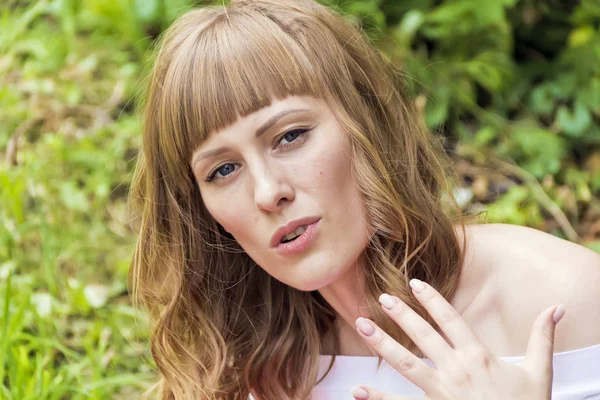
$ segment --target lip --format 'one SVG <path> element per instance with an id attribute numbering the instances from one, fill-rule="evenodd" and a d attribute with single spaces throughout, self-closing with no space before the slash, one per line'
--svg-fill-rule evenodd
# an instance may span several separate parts
<path id="1" fill-rule="evenodd" d="M 299 236 L 291 242 L 283 243 L 279 243 L 274 249 L 278 255 L 285 256 L 294 256 L 299 254 L 305 251 L 315 242 L 317 238 L 320 225 L 320 219 L 315 222 L 311 224 L 307 225 L 306 230 Z"/>
<path id="2" fill-rule="evenodd" d="M 270 242 L 270 246 L 273 248 L 278 246 L 284 236 L 294 231 L 299 227 L 303 225 L 310 225 L 320 220 L 320 217 L 316 216 L 309 216 L 289 222 L 286 224 L 278 228 L 273 235 Z"/>

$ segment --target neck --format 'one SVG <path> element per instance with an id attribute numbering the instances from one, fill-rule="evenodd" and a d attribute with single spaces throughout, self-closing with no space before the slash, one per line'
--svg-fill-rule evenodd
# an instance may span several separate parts
<path id="1" fill-rule="evenodd" d="M 357 332 L 355 322 L 358 317 L 370 318 L 369 308 L 364 297 L 364 279 L 362 259 L 361 257 L 351 269 L 350 267 L 345 274 L 334 282 L 318 290 L 323 297 L 334 309 L 338 316 L 336 324 L 337 335 L 340 343 L 340 355 L 365 356 L 370 356 L 375 354 Z"/>
<path id="2" fill-rule="evenodd" d="M 365 281 L 363 271 L 364 263 L 364 253 L 351 269 L 350 267 L 345 275 L 319 290 L 324 299 L 333 307 L 337 314 L 336 332 L 340 345 L 340 355 L 361 356 L 372 356 L 376 355 L 357 332 L 355 322 L 358 317 L 370 318 L 369 308 L 364 297 Z M 479 259 L 488 252 L 481 253 L 474 248 L 470 231 L 467 229 L 467 240 L 472 244 L 465 249 L 462 248 L 462 240 L 459 240 L 459 244 L 465 253 L 464 263 L 461 267 L 461 275 L 458 287 L 452 298 L 448 300 L 455 309 L 462 315 L 469 312 L 473 303 L 479 296 L 483 296 L 482 291 L 489 275 L 487 258 Z"/>

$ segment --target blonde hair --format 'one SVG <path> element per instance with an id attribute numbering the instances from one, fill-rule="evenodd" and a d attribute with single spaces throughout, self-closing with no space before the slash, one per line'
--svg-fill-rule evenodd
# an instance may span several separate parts
<path id="1" fill-rule="evenodd" d="M 250 393 L 257 399 L 306 399 L 318 380 L 318 355 L 339 353 L 335 310 L 315 291 L 306 293 L 281 283 L 262 270 L 207 212 L 190 166 L 191 154 L 209 133 L 290 95 L 305 95 L 326 99 L 351 140 L 353 169 L 364 203 L 368 222 L 375 233 L 365 249 L 365 294 L 368 304 L 378 304 L 377 297 L 384 291 L 399 296 L 436 328 L 435 323 L 412 296 L 407 282 L 412 278 L 424 279 L 449 299 L 455 291 L 464 259 L 453 223 L 465 224 L 454 203 L 442 201 L 452 182 L 450 163 L 439 142 L 424 129 L 421 117 L 403 92 L 401 74 L 373 48 L 362 32 L 325 7 L 308 0 L 255 0 L 233 2 L 226 7 L 208 7 L 188 12 L 179 18 L 162 37 L 145 98 L 142 144 L 130 193 L 130 203 L 140 215 L 140 232 L 131 267 L 130 286 L 135 304 L 150 310 L 154 323 L 150 348 L 161 375 L 158 391 L 161 399 L 247 399 Z M 422 354 L 401 329 L 385 316 L 378 305 L 370 310 L 371 318 L 401 344 L 418 355 Z"/>

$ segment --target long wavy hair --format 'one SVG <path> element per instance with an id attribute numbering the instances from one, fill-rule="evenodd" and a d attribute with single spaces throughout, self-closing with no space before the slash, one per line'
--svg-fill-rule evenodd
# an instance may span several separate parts
<path id="1" fill-rule="evenodd" d="M 397 295 L 437 329 L 437 325 L 413 297 L 407 282 L 414 277 L 428 282 L 449 300 L 458 285 L 464 255 L 456 228 L 461 226 L 464 240 L 464 220 L 449 192 L 455 176 L 441 142 L 425 130 L 421 116 L 403 89 L 403 75 L 371 45 L 360 29 L 345 21 L 341 15 L 311 0 L 251 0 L 194 10 L 182 15 L 162 36 L 144 99 L 142 148 L 137 161 L 129 201 L 138 218 L 139 236 L 131 265 L 129 285 L 135 304 L 149 310 L 152 317 L 151 351 L 162 377 L 155 389 L 161 399 L 247 399 L 250 394 L 257 399 L 306 399 L 318 381 L 319 354 L 339 355 L 335 310 L 315 291 L 301 291 L 277 281 L 256 264 L 207 211 L 190 165 L 191 155 L 208 134 L 289 95 L 307 95 L 325 99 L 349 136 L 354 175 L 364 202 L 367 221 L 374 233 L 364 253 L 365 296 L 371 318 L 398 342 L 422 357 L 422 352 L 381 310 L 377 298 L 383 291 Z"/>

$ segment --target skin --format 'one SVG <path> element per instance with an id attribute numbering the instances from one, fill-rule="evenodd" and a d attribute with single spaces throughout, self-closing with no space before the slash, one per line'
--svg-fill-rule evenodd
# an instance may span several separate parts
<path id="1" fill-rule="evenodd" d="M 356 293 L 362 293 L 362 277 L 358 275 L 361 254 L 370 239 L 362 204 L 351 170 L 348 137 L 325 100 L 308 97 L 288 97 L 237 121 L 231 125 L 211 134 L 194 153 L 191 164 L 206 206 L 211 214 L 238 242 L 245 251 L 264 269 L 276 279 L 300 290 L 318 290 L 345 322 L 339 328 L 343 343 L 351 344 L 356 352 L 373 354 L 355 332 L 354 325 L 356 318 L 369 315 L 355 312 L 360 306 Z M 269 246 L 270 238 L 279 226 L 305 216 L 321 216 L 317 240 L 308 252 L 295 256 L 277 254 Z M 285 115 L 258 138 L 254 134 L 260 126 L 283 110 L 308 110 Z M 202 155 L 219 147 L 228 147 L 228 152 L 207 158 Z M 301 128 L 311 128 L 304 136 L 281 135 Z M 211 183 L 205 181 L 215 170 L 219 170 Z"/>
<path id="2" fill-rule="evenodd" d="M 363 205 L 350 170 L 349 145 L 346 135 L 332 112 L 323 100 L 304 97 L 288 97 L 252 114 L 217 132 L 212 133 L 194 154 L 192 164 L 205 205 L 211 214 L 238 242 L 242 247 L 261 267 L 278 280 L 303 291 L 324 290 L 335 287 L 357 264 L 360 254 L 367 244 L 369 237 L 363 211 Z M 268 245 L 272 236 L 279 227 L 291 221 L 308 216 L 321 216 L 317 240 L 309 251 L 293 256 L 279 254 Z M 272 116 L 285 109 L 308 110 L 286 114 L 259 137 L 255 138 L 255 130 Z M 218 147 L 228 147 L 229 151 L 210 158 L 203 158 L 200 154 Z M 206 177 L 217 168 L 218 172 L 213 182 L 206 182 Z M 329 298 L 342 308 L 346 306 L 344 301 L 337 301 L 332 294 Z M 298 129 L 310 128 L 309 132 L 299 136 Z M 349 289 L 344 285 L 343 292 Z"/>
<path id="3" fill-rule="evenodd" d="M 318 290 L 340 316 L 339 332 L 342 354 L 360 356 L 382 354 L 356 327 L 358 317 L 369 318 L 360 302 L 364 279 L 358 272 L 362 263 L 361 254 L 367 244 L 370 233 L 365 221 L 362 203 L 351 172 L 348 138 L 332 111 L 323 100 L 309 97 L 288 97 L 243 118 L 209 136 L 194 153 L 191 164 L 206 206 L 211 214 L 258 264 L 276 279 L 300 290 Z M 588 249 L 532 229 L 500 224 L 468 226 L 466 255 L 458 288 L 448 305 L 469 330 L 461 333 L 478 338 L 482 349 L 492 357 L 524 355 L 529 349 L 528 345 L 536 333 L 532 326 L 544 329 L 557 305 L 563 303 L 567 311 L 562 324 L 569 329 L 558 330 L 554 342 L 535 341 L 539 354 L 564 351 L 600 344 L 600 310 L 600 298 L 595 294 L 600 284 L 600 256 Z M 290 221 L 307 216 L 321 216 L 317 239 L 308 250 L 293 256 L 280 255 L 269 246 L 271 237 L 278 227 Z M 304 110 L 287 114 L 257 137 L 255 133 L 270 118 L 284 110 Z M 534 368 L 548 372 L 547 357 Z M 207 157 L 206 153 L 222 147 L 228 148 L 225 152 Z M 492 375 L 507 380 L 512 372 L 502 369 L 507 375 Z M 205 180 L 213 171 L 218 171 L 211 183 Z M 536 292 L 531 292 L 531 282 L 536 282 Z M 404 322 L 401 326 L 410 330 L 410 322 Z M 412 318 L 412 324 L 419 324 L 418 319 Z M 394 357 L 388 352 L 385 357 Z"/>
<path id="4" fill-rule="evenodd" d="M 526 356 L 523 362 L 517 365 L 507 363 L 494 356 L 455 309 L 431 286 L 415 279 L 410 282 L 415 296 L 439 325 L 446 338 L 438 333 L 413 310 L 396 297 L 384 293 L 379 299 L 385 312 L 399 325 L 403 328 L 434 364 L 434 369 L 396 342 L 369 320 L 361 318 L 357 319 L 357 327 L 368 344 L 409 380 L 425 392 L 425 400 L 476 399 L 549 399 L 551 395 L 553 346 L 555 327 L 564 314 L 563 306 L 548 308 L 536 320 L 530 337 Z M 363 386 L 351 388 L 352 395 L 358 399 L 404 400 L 408 399 L 383 393 L 371 388 Z"/>

